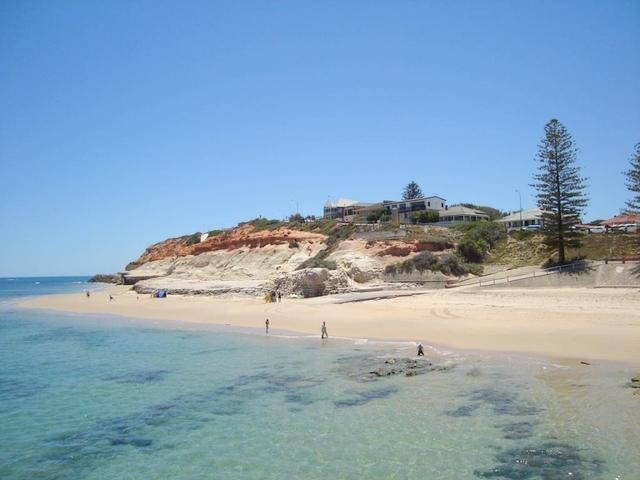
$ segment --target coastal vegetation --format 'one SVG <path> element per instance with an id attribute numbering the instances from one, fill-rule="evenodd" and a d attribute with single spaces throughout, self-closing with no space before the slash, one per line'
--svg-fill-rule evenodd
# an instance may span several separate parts
<path id="1" fill-rule="evenodd" d="M 466 261 L 472 263 L 481 263 L 484 259 L 491 248 L 495 246 L 497 242 L 505 238 L 506 234 L 502 225 L 491 221 L 480 221 L 454 226 L 453 229 L 463 234 L 459 241 L 457 249 L 459 255 Z"/>
<path id="2" fill-rule="evenodd" d="M 196 245 L 194 244 L 200 243 L 202 235 L 201 232 L 197 232 L 190 235 L 183 237 L 184 239 L 185 244 L 189 246 L 192 245 Z"/>
<path id="3" fill-rule="evenodd" d="M 426 210 L 422 210 L 424 211 L 415 212 L 411 214 L 411 220 L 413 224 L 418 224 L 435 223 L 439 221 L 440 216 L 438 211 Z"/>
<path id="4" fill-rule="evenodd" d="M 387 275 L 410 274 L 417 270 L 421 274 L 428 271 L 439 272 L 447 275 L 462 276 L 470 273 L 475 274 L 482 274 L 482 266 L 478 264 L 468 263 L 461 257 L 457 253 L 449 254 L 439 257 L 428 251 L 424 251 L 411 258 L 395 264 L 388 265 L 383 272 Z"/>

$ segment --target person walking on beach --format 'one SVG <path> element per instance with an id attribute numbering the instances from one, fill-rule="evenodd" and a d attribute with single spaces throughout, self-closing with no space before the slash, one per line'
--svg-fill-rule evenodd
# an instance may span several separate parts
<path id="1" fill-rule="evenodd" d="M 268 318 L 267 318 L 265 322 L 265 326 L 266 334 L 267 335 L 269 334 L 269 330 L 270 322 Z"/>
<path id="2" fill-rule="evenodd" d="M 418 343 L 417 348 L 417 356 L 424 356 L 424 352 L 423 345 L 420 343 Z"/>
<path id="3" fill-rule="evenodd" d="M 88 289 L 86 292 L 86 297 L 89 298 L 90 298 L 90 292 Z"/>
<path id="4" fill-rule="evenodd" d="M 112 301 L 114 301 L 114 297 L 111 295 L 109 295 L 109 299 L 110 303 Z"/>
<path id="5" fill-rule="evenodd" d="M 321 339 L 323 339 L 327 338 L 328 340 L 328 334 L 327 330 L 326 323 L 327 322 L 323 321 L 321 329 Z"/>
<path id="6" fill-rule="evenodd" d="M 281 298 L 282 296 L 280 291 L 277 292 L 277 298 L 279 304 L 281 302 Z"/>

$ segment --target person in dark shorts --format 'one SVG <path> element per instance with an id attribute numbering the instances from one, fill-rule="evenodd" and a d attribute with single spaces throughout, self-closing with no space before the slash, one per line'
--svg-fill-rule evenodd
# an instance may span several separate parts
<path id="1" fill-rule="evenodd" d="M 424 348 L 422 344 L 420 342 L 417 346 L 417 356 L 424 356 Z"/>

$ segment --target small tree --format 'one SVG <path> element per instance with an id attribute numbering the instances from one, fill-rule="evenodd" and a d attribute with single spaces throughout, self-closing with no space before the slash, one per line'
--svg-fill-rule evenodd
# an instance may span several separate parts
<path id="1" fill-rule="evenodd" d="M 288 222 L 291 223 L 304 223 L 305 221 L 304 217 L 300 214 L 298 213 L 297 213 L 290 215 L 288 218 Z"/>
<path id="2" fill-rule="evenodd" d="M 626 202 L 626 213 L 640 213 L 640 143 L 635 144 L 635 151 L 630 160 L 630 169 L 625 172 L 627 179 L 626 185 L 629 191 L 633 193 L 632 198 Z"/>
<path id="3" fill-rule="evenodd" d="M 545 126 L 545 135 L 540 144 L 536 158 L 539 163 L 539 171 L 533 176 L 535 183 L 530 185 L 537 189 L 537 204 L 541 210 L 544 224 L 543 231 L 547 245 L 557 247 L 559 264 L 565 263 L 565 248 L 579 245 L 578 232 L 573 232 L 570 227 L 578 222 L 581 214 L 588 201 L 584 192 L 586 188 L 586 179 L 580 176 L 580 169 L 575 164 L 577 151 L 575 147 L 571 136 L 564 126 L 556 119 L 552 119 Z"/>
<path id="4" fill-rule="evenodd" d="M 377 209 L 369 214 L 366 218 L 367 222 L 371 223 L 375 223 L 379 221 L 380 221 L 384 222 L 388 220 L 388 215 L 386 214 L 386 210 L 383 208 L 379 208 L 381 209 Z"/>
<path id="5" fill-rule="evenodd" d="M 483 260 L 489 249 L 489 244 L 485 241 L 481 239 L 476 240 L 466 239 L 459 243 L 456 249 L 457 252 L 465 261 L 473 263 L 481 263 Z"/>
<path id="6" fill-rule="evenodd" d="M 412 181 L 404 188 L 402 198 L 404 200 L 410 200 L 423 197 L 423 194 L 419 186 L 416 182 Z"/>

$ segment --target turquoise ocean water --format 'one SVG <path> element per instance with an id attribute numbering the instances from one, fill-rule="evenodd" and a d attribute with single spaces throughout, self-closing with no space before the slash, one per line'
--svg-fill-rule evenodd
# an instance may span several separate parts
<path id="1" fill-rule="evenodd" d="M 98 316 L 67 315 L 24 310 L 15 306 L 16 299 L 31 295 L 83 291 L 85 278 L 0 279 L 0 478 L 7 479 L 438 479 L 640 479 L 640 397 L 623 386 L 634 372 L 627 367 L 612 365 L 557 365 L 547 360 L 511 355 L 426 351 L 432 369 L 410 378 L 402 374 L 377 377 L 368 372 L 402 363 L 414 350 L 405 344 L 309 339 L 234 332 L 182 323 L 171 324 Z"/>

